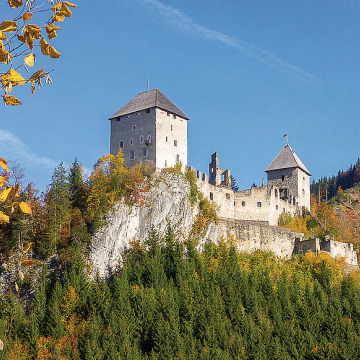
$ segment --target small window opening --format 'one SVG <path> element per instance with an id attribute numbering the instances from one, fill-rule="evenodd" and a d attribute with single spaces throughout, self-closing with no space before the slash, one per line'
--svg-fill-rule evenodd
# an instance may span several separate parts
<path id="1" fill-rule="evenodd" d="M 176 115 L 173 115 L 173 118 L 176 119 Z"/>
<path id="2" fill-rule="evenodd" d="M 285 213 L 285 208 L 283 208 L 283 213 Z"/>
<path id="3" fill-rule="evenodd" d="M 133 144 L 133 138 L 131 138 L 130 141 L 130 146 L 134 145 Z"/>
<path id="4" fill-rule="evenodd" d="M 144 139 L 143 135 L 141 135 L 140 138 L 140 143 L 143 143 Z"/>
<path id="5" fill-rule="evenodd" d="M 147 114 L 150 113 L 150 109 L 146 109 L 146 112 Z"/>
<path id="6" fill-rule="evenodd" d="M 170 116 L 170 112 L 167 112 L 167 116 Z"/>
<path id="7" fill-rule="evenodd" d="M 275 189 L 275 197 L 278 197 L 278 191 L 279 190 Z"/>
<path id="8" fill-rule="evenodd" d="M 234 201 L 234 206 L 236 206 L 236 201 Z"/>
<path id="9" fill-rule="evenodd" d="M 132 131 L 135 131 L 136 129 L 136 125 L 133 125 L 132 127 Z"/>
<path id="10" fill-rule="evenodd" d="M 174 146 L 177 146 L 178 144 L 177 140 L 174 140 Z"/>
<path id="11" fill-rule="evenodd" d="M 173 125 L 171 125 L 171 131 L 173 131 Z"/>
<path id="12" fill-rule="evenodd" d="M 147 156 L 147 150 L 148 149 L 144 148 L 142 150 L 142 156 L 145 157 Z"/>
<path id="13" fill-rule="evenodd" d="M 228 193 L 226 193 L 226 199 L 229 200 L 230 200 L 230 194 Z"/>
<path id="14" fill-rule="evenodd" d="M 282 176 L 282 181 L 286 180 L 285 179 L 285 176 L 283 174 Z"/>
<path id="15" fill-rule="evenodd" d="M 244 200 L 243 202 L 242 200 L 242 206 L 244 207 L 246 205 Z"/>
<path id="16" fill-rule="evenodd" d="M 210 192 L 210 200 L 213 200 L 213 194 L 214 193 Z"/>
<path id="17" fill-rule="evenodd" d="M 167 167 L 167 160 L 165 160 L 165 167 Z"/>
<path id="18" fill-rule="evenodd" d="M 257 207 L 261 207 L 261 205 L 262 207 L 261 202 L 257 202 Z"/>
<path id="19" fill-rule="evenodd" d="M 166 136 L 166 142 L 168 142 L 168 136 Z"/>
<path id="20" fill-rule="evenodd" d="M 276 205 L 276 210 L 278 210 L 278 205 Z"/>
<path id="21" fill-rule="evenodd" d="M 123 149 L 124 147 L 124 142 L 125 141 L 121 140 L 119 146 L 119 148 Z"/>
<path id="22" fill-rule="evenodd" d="M 135 158 L 135 152 L 134 151 L 130 151 L 129 156 L 130 160 L 134 160 Z"/>
<path id="23" fill-rule="evenodd" d="M 221 181 L 224 182 L 225 180 L 225 175 L 223 174 L 221 174 Z"/>
<path id="24" fill-rule="evenodd" d="M 176 162 L 180 162 L 180 157 L 178 153 L 176 156 Z"/>

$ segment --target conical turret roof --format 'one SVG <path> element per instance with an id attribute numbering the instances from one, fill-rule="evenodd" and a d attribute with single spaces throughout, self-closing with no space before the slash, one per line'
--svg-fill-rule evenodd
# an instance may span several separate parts
<path id="1" fill-rule="evenodd" d="M 310 176 L 311 176 L 311 174 L 296 154 L 289 144 L 286 144 L 280 152 L 271 163 L 265 170 L 265 172 L 269 172 L 275 170 L 290 168 L 294 168 L 298 167 Z"/>
<path id="2" fill-rule="evenodd" d="M 126 115 L 143 110 L 150 108 L 157 107 L 164 110 L 181 117 L 184 119 L 189 120 L 189 118 L 177 107 L 160 91 L 158 89 L 153 89 L 139 94 L 124 106 L 112 116 L 108 120 L 121 116 Z"/>

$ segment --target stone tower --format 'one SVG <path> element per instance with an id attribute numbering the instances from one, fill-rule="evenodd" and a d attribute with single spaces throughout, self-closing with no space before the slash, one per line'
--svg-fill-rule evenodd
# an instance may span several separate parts
<path id="1" fill-rule="evenodd" d="M 174 166 L 178 161 L 187 166 L 187 121 L 190 119 L 180 110 L 162 93 L 157 89 L 153 89 L 139 94 L 108 119 L 111 121 L 110 153 L 116 155 L 121 147 L 123 152 L 125 165 L 130 166 L 140 163 L 151 163 L 155 165 L 157 169 Z"/>
<path id="2" fill-rule="evenodd" d="M 286 144 L 265 171 L 268 176 L 268 186 L 272 185 L 277 186 L 280 190 L 279 197 L 299 207 L 299 209 L 306 209 L 310 210 L 310 178 L 311 174 L 290 146 L 289 144 Z"/>

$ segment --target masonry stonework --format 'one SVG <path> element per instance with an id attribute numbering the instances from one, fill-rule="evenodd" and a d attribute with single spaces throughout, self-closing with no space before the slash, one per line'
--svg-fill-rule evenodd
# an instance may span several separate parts
<path id="1" fill-rule="evenodd" d="M 357 258 L 351 244 L 340 243 L 330 239 L 323 241 L 316 239 L 304 240 L 304 235 L 288 229 L 277 227 L 281 213 L 300 214 L 310 210 L 310 173 L 287 142 L 265 171 L 268 176 L 268 185 L 235 192 L 231 187 L 230 169 L 220 169 L 218 153 L 212 154 L 209 166 L 209 176 L 191 167 L 187 169 L 196 173 L 196 185 L 206 198 L 216 205 L 218 215 L 220 219 L 218 234 L 236 237 L 238 250 L 251 252 L 257 250 L 271 251 L 281 257 L 290 257 L 293 253 L 302 254 L 311 251 L 315 252 L 326 251 L 332 256 L 344 257 L 349 264 L 357 268 Z M 138 95 L 111 117 L 110 153 L 116 155 L 121 147 L 123 152 L 125 165 L 130 166 L 151 163 L 159 170 L 181 163 L 186 166 L 188 154 L 187 139 L 187 121 L 190 119 L 163 94 L 157 88 Z"/>

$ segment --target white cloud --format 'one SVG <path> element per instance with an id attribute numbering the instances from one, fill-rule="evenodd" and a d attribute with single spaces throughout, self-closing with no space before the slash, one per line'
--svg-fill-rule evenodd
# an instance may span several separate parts
<path id="1" fill-rule="evenodd" d="M 275 69 L 280 72 L 307 83 L 315 84 L 316 83 L 321 83 L 320 79 L 308 72 L 296 66 L 289 63 L 275 55 L 269 51 L 261 48 L 256 45 L 222 33 L 202 26 L 179 10 L 163 3 L 157 0 L 140 0 L 145 4 L 149 5 L 152 9 L 157 11 L 172 26 L 178 29 L 194 36 L 199 36 L 205 39 L 220 43 L 235 49 L 240 52 L 266 65 Z"/>
<path id="2" fill-rule="evenodd" d="M 1 157 L 7 160 L 16 160 L 22 165 L 35 169 L 39 170 L 52 171 L 59 163 L 48 158 L 39 156 L 30 150 L 30 148 L 18 137 L 12 133 L 4 129 L 0 129 Z"/>

